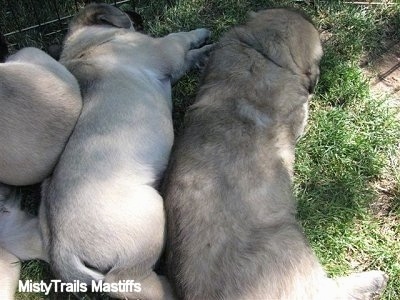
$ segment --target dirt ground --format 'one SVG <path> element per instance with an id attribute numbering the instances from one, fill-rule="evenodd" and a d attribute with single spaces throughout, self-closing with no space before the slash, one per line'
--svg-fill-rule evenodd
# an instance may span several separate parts
<path id="1" fill-rule="evenodd" d="M 397 116 L 400 122 L 400 41 L 389 43 L 385 51 L 373 57 L 367 57 L 363 59 L 361 65 L 367 77 L 370 78 L 371 91 L 372 95 L 377 97 L 377 99 L 383 97 L 389 107 L 397 108 Z M 371 210 L 378 218 L 398 219 L 392 212 L 395 205 L 398 200 L 397 196 L 399 187 L 396 179 L 393 175 L 396 169 L 400 169 L 400 139 L 399 146 L 397 151 L 391 156 L 387 171 L 381 178 L 375 181 L 372 185 L 377 194 L 377 198 L 371 205 Z M 385 222 L 392 225 L 394 222 Z"/>
<path id="2" fill-rule="evenodd" d="M 371 83 L 371 91 L 374 96 L 380 96 L 387 97 L 387 102 L 390 107 L 400 107 L 400 42 L 393 43 L 387 47 L 386 51 L 377 56 L 370 58 L 366 58 L 362 64 L 364 70 L 367 76 L 371 78 L 370 85 Z M 399 113 L 399 120 L 400 118 L 400 111 Z"/>

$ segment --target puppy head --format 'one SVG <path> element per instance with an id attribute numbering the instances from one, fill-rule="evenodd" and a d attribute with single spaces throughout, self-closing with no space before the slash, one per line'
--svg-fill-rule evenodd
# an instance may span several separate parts
<path id="1" fill-rule="evenodd" d="M 319 63 L 322 56 L 322 48 L 318 32 L 308 17 L 299 11 L 288 9 L 268 9 L 257 12 L 250 13 L 250 19 L 244 27 L 246 31 L 252 33 L 244 37 L 249 39 L 248 43 L 267 58 L 274 62 L 278 66 L 285 68 L 296 74 L 304 76 L 304 86 L 311 94 L 319 78 Z"/>
<path id="2" fill-rule="evenodd" d="M 9 54 L 7 41 L 6 40 L 3 34 L 0 33 L 0 62 L 4 62 L 6 58 Z"/>
<path id="3" fill-rule="evenodd" d="M 129 16 L 117 8 L 111 5 L 102 3 L 91 3 L 82 9 L 72 20 L 69 25 L 69 33 L 72 33 L 81 28 L 88 26 L 93 26 L 97 25 L 102 26 L 109 26 L 113 27 L 129 29 L 133 29 L 133 25 Z"/>

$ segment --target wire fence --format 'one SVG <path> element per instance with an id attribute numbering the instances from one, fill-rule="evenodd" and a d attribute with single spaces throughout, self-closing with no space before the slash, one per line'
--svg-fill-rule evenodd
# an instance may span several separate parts
<path id="1" fill-rule="evenodd" d="M 10 51 L 13 52 L 23 47 L 31 46 L 41 48 L 46 48 L 50 45 L 55 44 L 61 44 L 63 37 L 66 32 L 70 18 L 81 8 L 90 1 L 80 0 L 23 0 L 0 0 L 0 7 L 2 7 L 0 14 L 0 32 L 4 34 L 9 44 Z M 135 6 L 134 0 L 112 1 L 103 0 L 103 2 L 119 6 L 129 4 L 132 10 Z"/>

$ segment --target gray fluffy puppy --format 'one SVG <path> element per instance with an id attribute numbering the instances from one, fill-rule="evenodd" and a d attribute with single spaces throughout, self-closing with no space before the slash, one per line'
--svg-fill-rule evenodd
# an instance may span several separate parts
<path id="1" fill-rule="evenodd" d="M 322 51 L 318 32 L 307 18 L 294 11 L 282 9 L 270 9 L 253 14 L 245 25 L 234 28 L 225 34 L 210 57 L 196 101 L 187 114 L 184 133 L 176 143 L 163 189 L 168 222 L 167 231 L 167 265 L 170 279 L 179 297 L 183 299 L 247 299 L 251 300 L 282 299 L 289 300 L 302 299 L 369 299 L 384 288 L 387 278 L 383 272 L 374 271 L 355 274 L 334 280 L 327 277 L 307 241 L 295 217 L 296 209 L 291 190 L 295 147 L 296 142 L 303 132 L 307 117 L 307 101 L 318 79 Z"/>

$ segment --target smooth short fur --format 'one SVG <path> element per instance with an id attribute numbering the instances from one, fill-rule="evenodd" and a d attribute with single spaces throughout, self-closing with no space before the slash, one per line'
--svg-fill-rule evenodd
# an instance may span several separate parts
<path id="1" fill-rule="evenodd" d="M 175 82 L 190 68 L 207 54 L 211 46 L 202 46 L 210 34 L 205 28 L 188 32 L 174 33 L 162 38 L 153 38 L 134 31 L 128 16 L 112 6 L 104 4 L 91 4 L 82 10 L 71 23 L 60 60 L 78 79 L 83 95 L 83 109 L 74 131 L 51 178 L 43 186 L 43 194 L 40 215 L 41 226 L 53 271 L 65 281 L 79 280 L 90 284 L 92 280 L 104 280 L 111 282 L 126 279 L 134 280 L 142 284 L 142 292 L 114 296 L 147 299 L 168 299 L 172 296 L 167 282 L 152 271 L 163 249 L 165 221 L 162 198 L 155 188 L 166 167 L 173 141 L 171 90 L 171 82 Z"/>
<path id="2" fill-rule="evenodd" d="M 12 185 L 27 185 L 41 182 L 50 175 L 75 125 L 81 110 L 82 102 L 79 86 L 74 76 L 63 66 L 41 50 L 34 48 L 25 48 L 7 58 L 6 62 L 0 65 L 0 172 L 0 182 Z"/>
<path id="3" fill-rule="evenodd" d="M 302 229 L 295 218 L 296 212 L 295 202 L 291 191 L 295 143 L 303 132 L 307 116 L 307 101 L 317 81 L 322 50 L 317 30 L 301 14 L 285 9 L 272 9 L 254 13 L 244 26 L 235 27 L 222 37 L 210 57 L 196 101 L 187 113 L 183 135 L 176 141 L 163 187 L 167 218 L 167 260 L 168 274 L 180 299 L 226 299 L 273 300 L 352 299 L 368 299 L 382 290 L 385 285 L 386 277 L 383 272 L 375 271 L 356 274 L 336 280 L 328 279 L 304 236 Z"/>

